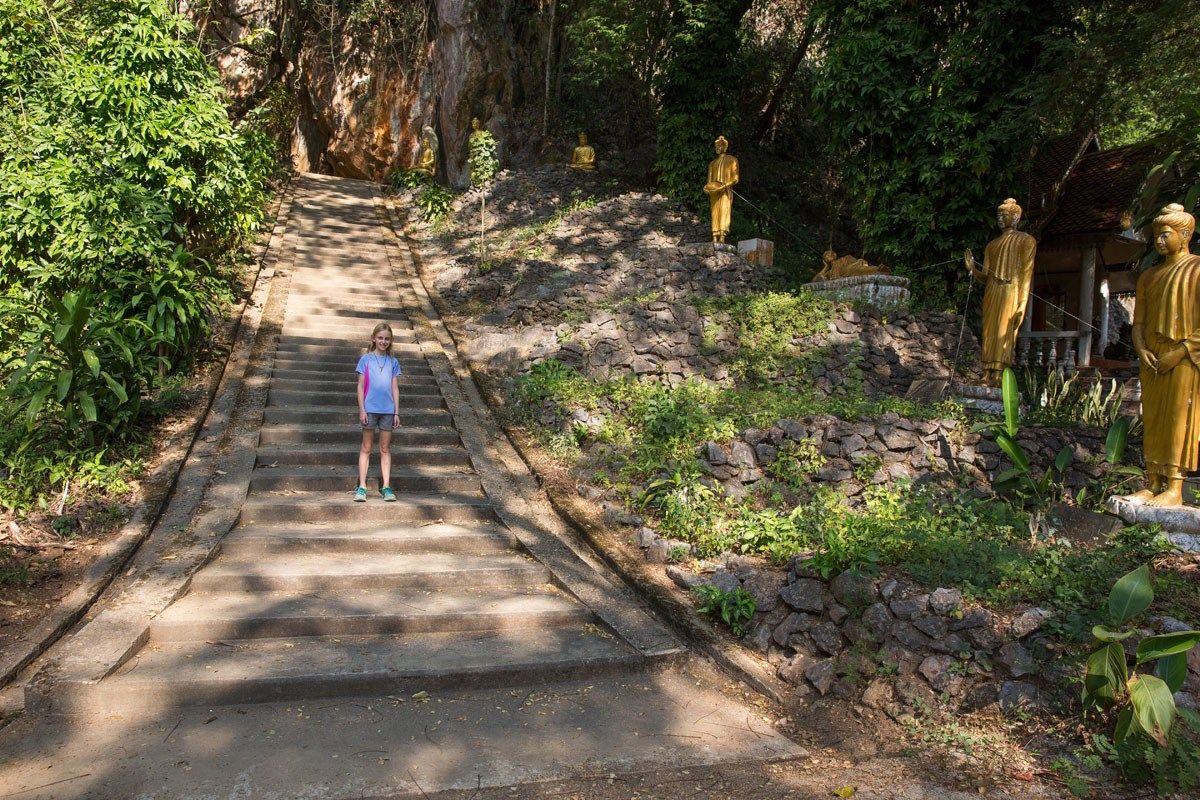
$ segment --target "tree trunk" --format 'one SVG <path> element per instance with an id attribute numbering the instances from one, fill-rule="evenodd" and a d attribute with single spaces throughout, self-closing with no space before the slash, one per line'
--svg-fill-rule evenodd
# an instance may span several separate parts
<path id="1" fill-rule="evenodd" d="M 761 143 L 775 126 L 780 105 L 790 86 L 800 65 L 805 58 L 815 32 L 816 22 L 815 15 L 810 15 L 806 21 L 800 41 L 792 58 L 782 73 L 776 86 L 761 113 L 753 137 L 754 141 Z"/>
<path id="2" fill-rule="evenodd" d="M 543 140 L 548 136 L 549 115 L 554 37 L 554 30 L 556 10 L 557 5 L 555 0 L 550 1 L 550 22 L 547 36 L 545 74 L 545 86 L 542 131 Z"/>

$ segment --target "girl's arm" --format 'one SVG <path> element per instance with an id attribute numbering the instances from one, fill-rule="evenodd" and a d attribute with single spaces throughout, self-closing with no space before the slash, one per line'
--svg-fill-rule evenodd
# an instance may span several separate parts
<path id="1" fill-rule="evenodd" d="M 359 372 L 357 380 L 357 397 L 359 412 L 360 424 L 365 426 L 368 422 L 364 404 L 365 402 L 365 375 Z"/>
<path id="2" fill-rule="evenodd" d="M 394 416 L 393 427 L 398 427 L 400 423 L 399 416 L 399 402 L 398 379 L 398 375 L 393 375 L 391 385 L 391 389 L 394 408 Z"/>

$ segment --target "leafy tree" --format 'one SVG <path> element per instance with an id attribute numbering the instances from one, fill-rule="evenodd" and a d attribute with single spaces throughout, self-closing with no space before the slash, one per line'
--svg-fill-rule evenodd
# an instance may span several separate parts
<path id="1" fill-rule="evenodd" d="M 68 430 L 77 442 L 98 446 L 130 435 L 142 398 L 162 371 L 188 363 L 191 351 L 208 331 L 208 319 L 229 290 L 222 259 L 257 223 L 274 159 L 270 145 L 250 121 L 235 130 L 227 117 L 215 72 L 195 46 L 195 30 L 163 0 L 0 0 L 0 205 L 0 380 L 6 382 L 0 400 L 0 424 L 16 411 L 30 434 L 10 452 L 0 452 L 12 475 L 21 477 L 17 456 L 48 436 Z"/>
<path id="2" fill-rule="evenodd" d="M 657 123 L 658 152 L 656 166 L 662 191 L 697 208 L 703 207 L 704 196 L 702 191 L 707 164 L 713 157 L 712 144 L 716 136 L 724 134 L 732 141 L 731 152 L 738 152 L 734 132 L 736 103 L 740 86 L 738 60 L 741 41 L 740 26 L 752 0 L 679 0 L 671 20 L 670 55 L 659 81 L 660 101 Z"/>
<path id="3" fill-rule="evenodd" d="M 1075 23 L 1071 9 L 1063 2 L 1022 2 L 1018 0 L 979 0 L 970 3 L 893 0 L 818 0 L 814 5 L 825 55 L 816 72 L 814 94 L 819 115 L 829 127 L 832 147 L 867 256 L 922 278 L 948 279 L 956 267 L 926 267 L 952 257 L 984 231 L 998 201 L 1019 193 L 1019 179 L 1039 130 L 1030 106 L 1039 78 L 1050 71 L 1044 42 L 1070 34 Z"/>

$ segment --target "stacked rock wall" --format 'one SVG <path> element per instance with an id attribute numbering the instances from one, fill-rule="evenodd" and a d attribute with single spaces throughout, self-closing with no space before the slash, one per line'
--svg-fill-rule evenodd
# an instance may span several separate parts
<path id="1" fill-rule="evenodd" d="M 967 424 L 955 419 L 908 419 L 890 411 L 874 419 L 848 421 L 825 415 L 779 420 L 770 429 L 748 428 L 727 444 L 706 443 L 697 454 L 702 470 L 719 481 L 730 496 L 741 496 L 747 487 L 767 477 L 765 470 L 778 459 L 780 451 L 792 443 L 809 442 L 819 451 L 821 464 L 811 477 L 813 484 L 832 484 L 849 497 L 858 495 L 866 485 L 904 479 L 919 482 L 928 477 L 949 473 L 965 473 L 979 480 L 989 480 L 1007 464 L 990 431 L 972 432 Z M 1030 425 L 1020 431 L 1017 438 L 1038 474 L 1050 466 L 1064 446 L 1073 450 L 1073 462 L 1061 480 L 1069 488 L 1079 488 L 1108 474 L 1114 468 L 1098 456 L 1103 453 L 1105 432 L 1097 430 L 1050 428 Z"/>

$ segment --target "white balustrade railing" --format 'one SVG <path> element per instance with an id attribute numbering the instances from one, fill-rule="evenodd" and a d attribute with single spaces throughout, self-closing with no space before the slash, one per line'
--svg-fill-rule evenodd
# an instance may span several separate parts
<path id="1" fill-rule="evenodd" d="M 1033 367 L 1041 370 L 1058 369 L 1067 374 L 1073 373 L 1076 368 L 1080 335 L 1078 331 L 1032 331 L 1018 333 L 1015 360 L 1017 365 Z"/>

